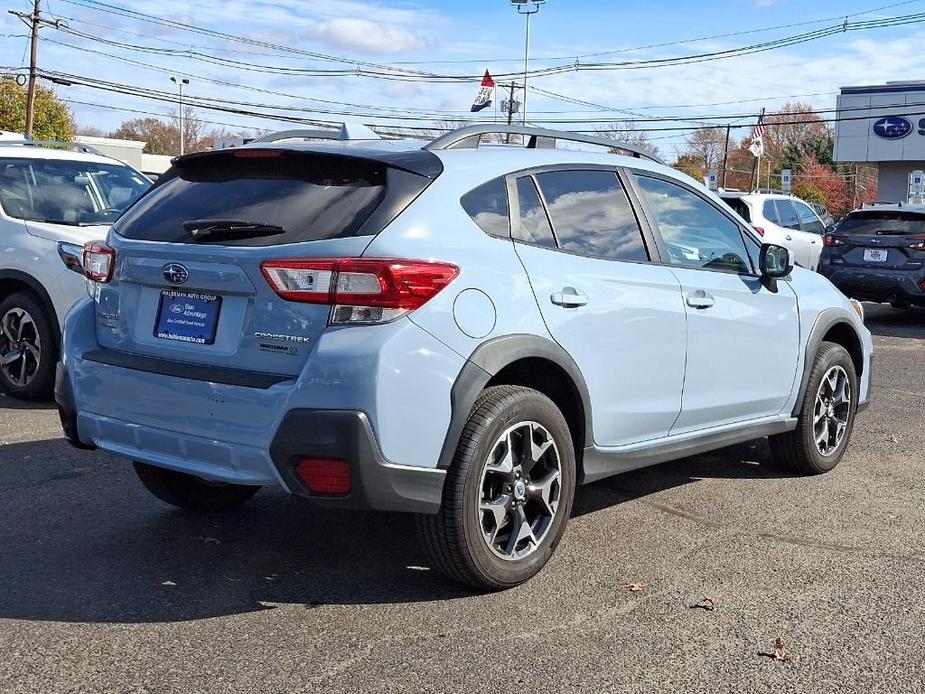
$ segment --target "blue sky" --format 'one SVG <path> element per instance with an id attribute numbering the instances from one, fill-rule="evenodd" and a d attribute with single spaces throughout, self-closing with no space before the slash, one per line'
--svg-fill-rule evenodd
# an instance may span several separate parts
<path id="1" fill-rule="evenodd" d="M 64 18 L 71 29 L 102 39 L 157 49 L 159 55 L 104 43 L 47 28 L 42 30 L 41 68 L 152 90 L 171 91 L 170 74 L 189 76 L 188 93 L 199 98 L 247 101 L 271 108 L 330 109 L 363 113 L 363 122 L 388 122 L 382 116 L 406 109 L 426 117 L 465 118 L 478 83 L 446 84 L 392 81 L 351 76 L 317 77 L 266 74 L 163 53 L 191 48 L 203 54 L 242 61 L 247 66 L 270 65 L 293 68 L 351 68 L 351 64 L 317 60 L 162 26 L 88 7 L 85 0 L 43 0 L 48 16 Z M 471 0 L 467 2 L 416 2 L 412 0 L 302 0 L 283 3 L 266 0 L 159 0 L 105 0 L 113 5 L 215 30 L 351 60 L 393 65 L 442 74 L 504 73 L 522 69 L 523 21 L 507 0 Z M 843 34 L 769 52 L 687 66 L 618 71 L 574 72 L 532 79 L 531 86 L 563 96 L 650 116 L 748 114 L 798 98 L 820 108 L 831 108 L 839 86 L 925 78 L 925 23 Z M 855 21 L 925 12 L 925 0 L 899 3 L 888 0 L 731 0 L 695 3 L 667 0 L 655 4 L 577 0 L 548 0 L 533 21 L 531 67 L 572 64 L 576 57 L 603 51 L 620 51 L 606 56 L 579 58 L 581 64 L 598 60 L 647 60 L 729 49 L 834 25 L 847 15 Z M 56 88 L 69 102 L 79 123 L 109 130 L 128 118 L 169 112 L 170 103 L 75 86 Z M 621 118 L 627 115 L 532 93 L 528 101 L 533 119 Z M 17 69 L 28 58 L 25 28 L 5 11 L 0 18 L 0 67 Z M 208 128 L 284 127 L 283 123 L 198 109 Z M 671 157 L 681 133 L 658 133 L 662 152 Z M 4 9 L 28 10 L 32 0 L 5 0 Z M 752 30 L 787 24 L 799 26 L 756 32 Z M 317 120 L 332 120 L 336 116 L 314 113 Z M 642 127 L 659 127 L 654 119 Z M 707 37 L 740 32 L 738 36 Z"/>

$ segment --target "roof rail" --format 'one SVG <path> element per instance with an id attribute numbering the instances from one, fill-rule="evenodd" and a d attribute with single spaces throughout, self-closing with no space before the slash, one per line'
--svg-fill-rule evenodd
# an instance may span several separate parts
<path id="1" fill-rule="evenodd" d="M 112 158 L 91 145 L 75 142 L 47 140 L 23 140 L 0 140 L 0 146 L 28 146 L 43 147 L 63 149 L 70 149 L 74 151 Z"/>
<path id="2" fill-rule="evenodd" d="M 655 155 L 641 147 L 613 139 L 558 130 L 516 125 L 479 124 L 464 127 L 448 132 L 425 145 L 424 149 L 434 151 L 453 149 L 478 148 L 482 134 L 518 134 L 529 138 L 526 148 L 555 148 L 558 141 L 576 142 L 623 150 L 631 153 L 634 157 L 647 159 L 660 164 L 666 163 Z"/>
<path id="3" fill-rule="evenodd" d="M 377 134 L 367 127 L 361 124 L 344 122 L 338 130 L 308 129 L 292 129 L 269 133 L 252 141 L 247 144 L 262 143 L 270 143 L 288 139 L 314 139 L 348 141 L 353 140 L 376 140 L 381 139 Z"/>

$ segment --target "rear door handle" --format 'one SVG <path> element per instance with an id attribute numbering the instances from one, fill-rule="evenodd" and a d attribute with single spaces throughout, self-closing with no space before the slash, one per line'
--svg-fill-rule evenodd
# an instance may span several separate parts
<path id="1" fill-rule="evenodd" d="M 550 297 L 550 301 L 556 305 L 566 307 L 579 307 L 588 304 L 588 296 L 572 287 L 565 287 L 559 292 L 553 293 Z"/>
<path id="2" fill-rule="evenodd" d="M 687 305 L 696 309 L 706 309 L 714 306 L 715 301 L 712 295 L 703 290 L 696 290 L 689 293 L 686 298 Z"/>

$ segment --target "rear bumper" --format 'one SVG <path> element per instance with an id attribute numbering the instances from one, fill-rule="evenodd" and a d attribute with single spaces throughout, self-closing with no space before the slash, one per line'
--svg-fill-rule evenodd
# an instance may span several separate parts
<path id="1" fill-rule="evenodd" d="M 123 457 L 221 482 L 261 486 L 281 486 L 291 493 L 324 507 L 436 514 L 441 505 L 445 470 L 391 464 L 382 455 L 367 416 L 361 411 L 296 409 L 287 412 L 266 445 L 223 442 L 214 438 L 181 433 L 76 409 L 69 375 L 63 364 L 58 363 L 55 394 L 65 438 L 73 445 L 86 451 L 99 448 Z M 336 458 L 346 461 L 351 468 L 351 492 L 344 496 L 313 495 L 295 472 L 295 467 L 307 457 Z M 125 370 L 121 380 L 131 380 L 131 371 Z"/>
<path id="2" fill-rule="evenodd" d="M 925 304 L 925 291 L 920 284 L 925 278 L 925 270 L 899 270 L 841 267 L 827 264 L 820 266 L 819 272 L 828 278 L 845 295 L 859 300 L 888 301 L 899 299 L 914 303 Z"/>
<path id="3" fill-rule="evenodd" d="M 98 345 L 92 320 L 93 303 L 83 303 L 68 317 L 61 362 L 56 372 L 56 398 L 66 439 L 78 448 L 103 450 L 131 459 L 221 482 L 265 486 L 279 486 L 320 506 L 434 514 L 440 508 L 445 472 L 436 468 L 440 445 L 425 446 L 427 435 L 408 424 L 403 433 L 404 450 L 388 451 L 377 432 L 392 422 L 374 419 L 378 399 L 394 403 L 396 395 L 381 384 L 389 378 L 376 372 L 369 361 L 348 353 L 339 361 L 317 359 L 317 369 L 296 380 L 215 368 L 191 368 L 183 364 L 107 350 Z M 339 458 L 351 467 L 351 492 L 341 497 L 313 495 L 294 472 L 295 466 L 307 457 Z M 419 383 L 446 381 L 447 373 L 428 362 L 416 370 Z M 417 427 L 439 416 L 439 403 L 424 402 L 417 417 Z M 376 386 L 371 399 L 351 378 L 343 365 L 358 370 L 365 384 Z M 436 359 L 448 369 L 454 366 L 435 349 L 418 351 L 428 359 Z M 411 341 L 421 329 L 409 324 L 404 330 Z M 434 461 L 430 467 L 417 464 L 416 455 Z M 343 397 L 330 397 L 335 386 Z M 436 425 L 426 429 L 437 434 L 443 440 Z"/>

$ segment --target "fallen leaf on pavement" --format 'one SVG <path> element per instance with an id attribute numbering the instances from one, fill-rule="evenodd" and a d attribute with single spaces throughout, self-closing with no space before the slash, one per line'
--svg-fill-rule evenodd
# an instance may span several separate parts
<path id="1" fill-rule="evenodd" d="M 201 536 L 197 538 L 203 543 L 206 544 L 221 544 L 220 540 L 216 538 L 205 536 Z"/>
<path id="2" fill-rule="evenodd" d="M 775 638 L 773 653 L 774 660 L 781 662 L 788 662 L 793 659 L 785 644 L 781 638 Z"/>
<path id="3" fill-rule="evenodd" d="M 171 581 L 168 580 L 161 583 L 162 586 L 176 586 L 177 584 L 175 582 Z"/>
<path id="4" fill-rule="evenodd" d="M 642 592 L 645 590 L 646 586 L 643 582 L 630 582 L 624 585 L 625 588 L 632 592 Z"/>

